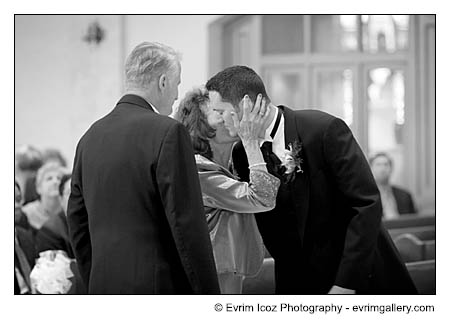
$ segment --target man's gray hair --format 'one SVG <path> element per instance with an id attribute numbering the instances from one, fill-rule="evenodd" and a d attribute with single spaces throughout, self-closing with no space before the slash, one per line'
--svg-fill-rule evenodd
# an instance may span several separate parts
<path id="1" fill-rule="evenodd" d="M 146 88 L 152 80 L 157 80 L 162 74 L 167 73 L 172 74 L 175 72 L 181 58 L 180 54 L 170 47 L 160 43 L 154 42 L 143 42 L 135 47 L 128 57 L 125 64 L 125 86 L 127 89 L 134 88 Z"/>

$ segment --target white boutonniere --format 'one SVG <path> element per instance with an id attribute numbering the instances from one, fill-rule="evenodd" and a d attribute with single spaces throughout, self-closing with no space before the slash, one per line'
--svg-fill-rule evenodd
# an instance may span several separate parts
<path id="1" fill-rule="evenodd" d="M 289 149 L 286 148 L 284 158 L 281 165 L 286 168 L 284 174 L 287 178 L 287 183 L 295 179 L 295 174 L 303 171 L 301 165 L 303 161 L 301 157 L 302 144 L 297 141 L 288 144 Z"/>

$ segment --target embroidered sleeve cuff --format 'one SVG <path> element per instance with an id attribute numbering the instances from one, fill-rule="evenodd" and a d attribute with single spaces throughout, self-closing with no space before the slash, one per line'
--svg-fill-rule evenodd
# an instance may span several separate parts
<path id="1" fill-rule="evenodd" d="M 262 203 L 266 206 L 275 206 L 276 198 L 278 190 L 280 184 L 280 180 L 276 177 L 272 175 L 265 171 L 254 169 L 250 169 L 250 185 L 252 189 Z"/>

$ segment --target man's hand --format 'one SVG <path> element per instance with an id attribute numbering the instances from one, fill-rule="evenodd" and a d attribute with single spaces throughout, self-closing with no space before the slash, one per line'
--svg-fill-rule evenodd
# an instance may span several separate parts
<path id="1" fill-rule="evenodd" d="M 344 288 L 335 285 L 334 284 L 328 293 L 329 294 L 355 294 L 355 290 Z"/>

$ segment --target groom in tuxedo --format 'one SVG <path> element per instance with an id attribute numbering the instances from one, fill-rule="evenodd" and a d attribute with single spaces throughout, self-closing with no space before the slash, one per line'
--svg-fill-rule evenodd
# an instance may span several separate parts
<path id="1" fill-rule="evenodd" d="M 145 42 L 137 46 L 128 57 L 125 66 L 126 93 L 111 112 L 93 124 L 78 143 L 73 169 L 70 198 L 68 204 L 68 218 L 70 237 L 80 272 L 90 294 L 220 294 L 214 259 L 201 197 L 201 192 L 190 137 L 184 126 L 166 115 L 171 112 L 173 102 L 177 99 L 181 68 L 178 55 L 173 49 L 162 44 Z"/>
<path id="2" fill-rule="evenodd" d="M 261 94 L 269 104 L 270 113 L 261 136 L 261 147 L 269 172 L 280 178 L 282 183 L 278 192 L 276 208 L 268 212 L 256 214 L 257 223 L 265 245 L 275 262 L 276 294 L 323 294 L 327 293 L 348 294 L 354 293 L 367 294 L 409 294 L 416 293 L 415 287 L 388 234 L 380 222 L 382 213 L 380 196 L 369 166 L 365 157 L 347 125 L 340 119 L 318 110 L 293 110 L 284 106 L 276 106 L 271 103 L 261 79 L 252 69 L 244 66 L 232 66 L 216 74 L 207 83 L 212 105 L 217 111 L 222 112 L 226 127 L 232 129 L 232 111 L 242 118 L 241 99 L 247 93 L 254 103 L 257 95 Z M 234 170 L 242 180 L 249 181 L 248 164 L 243 146 L 239 143 L 233 148 L 232 157 Z"/>

